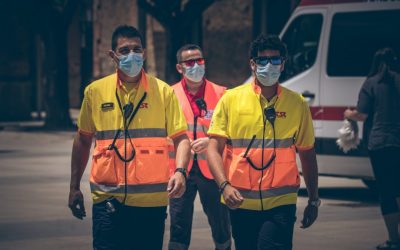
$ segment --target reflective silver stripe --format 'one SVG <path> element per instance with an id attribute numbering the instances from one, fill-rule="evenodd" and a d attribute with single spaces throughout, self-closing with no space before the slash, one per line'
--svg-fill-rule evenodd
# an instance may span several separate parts
<path id="1" fill-rule="evenodd" d="M 268 198 L 283 195 L 291 193 L 297 193 L 299 188 L 294 186 L 284 186 L 286 187 L 274 188 L 275 189 L 262 190 L 261 193 L 262 198 Z M 241 195 L 245 198 L 252 199 L 259 199 L 260 197 L 260 192 L 257 190 L 241 190 L 243 189 L 239 190 Z"/>
<path id="2" fill-rule="evenodd" d="M 207 133 L 208 129 L 207 127 L 200 124 L 197 124 L 197 126 L 196 131 L 200 132 Z M 189 131 L 193 131 L 194 129 L 194 125 L 192 124 L 188 124 L 188 129 Z"/>
<path id="3" fill-rule="evenodd" d="M 160 184 L 152 184 L 132 185 L 128 185 L 127 189 L 127 193 L 147 193 L 166 192 L 168 183 L 162 183 Z M 91 191 L 97 191 L 109 193 L 125 193 L 125 185 L 110 186 L 108 185 L 98 184 L 90 182 Z"/>
<path id="4" fill-rule="evenodd" d="M 251 139 L 229 139 L 231 140 L 227 143 L 234 147 L 243 148 L 247 148 L 251 141 Z M 294 142 L 293 138 L 289 138 L 285 139 L 276 139 L 276 147 L 279 148 L 288 148 L 294 144 Z M 264 148 L 272 148 L 274 147 L 273 142 L 274 144 L 274 139 L 264 139 Z M 255 139 L 252 144 L 250 148 L 262 148 L 262 139 Z"/>
<path id="5" fill-rule="evenodd" d="M 166 137 L 167 135 L 166 129 L 154 128 L 148 128 L 144 129 L 132 129 L 128 130 L 131 137 L 132 138 L 154 137 Z M 117 130 L 106 130 L 104 131 L 97 131 L 96 134 L 96 139 L 102 140 L 107 139 L 113 139 L 117 132 Z M 122 132 L 121 131 L 118 138 L 122 138 L 124 137 L 124 133 Z"/>

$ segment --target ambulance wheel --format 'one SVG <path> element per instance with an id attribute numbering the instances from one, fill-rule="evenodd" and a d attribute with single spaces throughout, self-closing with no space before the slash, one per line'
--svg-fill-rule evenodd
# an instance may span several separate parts
<path id="1" fill-rule="evenodd" d="M 367 179 L 362 179 L 362 181 L 371 191 L 376 192 L 377 190 L 377 185 L 375 180 Z"/>

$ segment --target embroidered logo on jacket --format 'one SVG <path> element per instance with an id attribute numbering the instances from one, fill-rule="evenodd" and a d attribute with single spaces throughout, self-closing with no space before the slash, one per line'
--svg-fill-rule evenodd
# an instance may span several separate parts
<path id="1" fill-rule="evenodd" d="M 101 107 L 102 111 L 106 111 L 114 109 L 114 103 L 110 102 L 106 103 L 101 104 Z"/>
<path id="2" fill-rule="evenodd" d="M 145 102 L 141 104 L 140 108 L 148 109 L 149 108 L 149 104 Z"/>
<path id="3" fill-rule="evenodd" d="M 286 118 L 286 112 L 281 112 L 277 111 L 276 113 L 276 117 L 279 118 Z"/>

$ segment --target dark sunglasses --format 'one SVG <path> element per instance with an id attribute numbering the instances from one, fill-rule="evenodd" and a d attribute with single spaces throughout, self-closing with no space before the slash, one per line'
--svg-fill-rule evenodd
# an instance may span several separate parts
<path id="1" fill-rule="evenodd" d="M 205 63 L 205 59 L 203 58 L 195 58 L 197 59 L 192 59 L 184 61 L 181 61 L 180 63 L 185 65 L 186 67 L 190 67 L 194 66 L 195 62 L 196 63 L 199 65 L 204 65 Z"/>
<path id="2" fill-rule="evenodd" d="M 253 58 L 254 62 L 258 65 L 262 66 L 266 66 L 269 62 L 270 63 L 273 65 L 278 65 L 282 64 L 283 60 L 283 58 L 279 56 L 271 57 L 267 57 L 259 56 L 261 57 L 257 57 Z"/>

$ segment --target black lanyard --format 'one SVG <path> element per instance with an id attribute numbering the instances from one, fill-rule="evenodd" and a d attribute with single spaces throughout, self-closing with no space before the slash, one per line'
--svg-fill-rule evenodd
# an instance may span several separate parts
<path id="1" fill-rule="evenodd" d="M 115 145 L 116 141 L 119 137 L 121 130 L 122 129 L 118 129 L 116 134 L 113 140 L 112 144 L 109 145 L 108 149 L 115 151 L 119 159 L 124 162 L 124 178 L 125 182 L 124 189 L 124 197 L 122 203 L 125 204 L 127 196 L 128 191 L 127 170 L 127 163 L 133 160 L 136 154 L 134 146 L 131 140 L 130 134 L 128 129 L 130 124 L 137 113 L 141 105 L 147 96 L 147 92 L 145 92 L 139 101 L 136 107 L 133 110 L 133 104 L 130 102 L 123 107 L 122 106 L 120 99 L 118 95 L 118 91 L 117 87 L 115 93 L 118 104 L 122 115 L 124 128 L 124 156 L 123 158 L 118 149 Z M 126 158 L 127 152 L 127 137 L 132 147 L 131 157 Z"/>
<path id="2" fill-rule="evenodd" d="M 125 113 L 126 110 L 125 105 L 123 109 L 120 99 L 118 95 L 117 88 L 115 93 L 117 101 L 122 115 L 124 120 L 124 129 L 127 129 L 138 111 L 141 105 L 145 99 L 147 95 L 147 91 L 146 93 L 145 91 L 139 102 L 131 114 L 127 114 L 129 115 L 127 117 Z M 129 117 L 128 123 L 126 123 L 126 122 Z"/>
<path id="3" fill-rule="evenodd" d="M 141 105 L 145 99 L 147 95 L 147 91 L 146 93 L 145 91 L 139 102 L 133 111 L 131 109 L 133 108 L 128 108 L 127 105 L 133 105 L 132 103 L 125 105 L 124 108 L 123 108 L 116 89 L 116 97 L 123 119 L 125 136 L 124 134 L 125 146 L 125 152 L 126 150 L 126 140 L 128 136 L 130 143 L 132 147 L 132 152 L 130 157 L 126 159 L 126 151 L 125 154 L 125 158 L 124 156 L 123 158 L 118 149 L 115 145 L 117 139 L 118 139 L 122 129 L 118 129 L 113 140 L 112 144 L 109 145 L 108 149 L 110 150 L 114 150 L 120 160 L 126 163 L 132 161 L 135 156 L 135 150 L 131 141 L 131 139 L 128 128 L 133 119 L 136 115 Z"/>
<path id="4" fill-rule="evenodd" d="M 264 150 L 265 144 L 264 146 L 266 121 L 268 120 L 270 123 L 272 127 L 273 133 L 273 154 L 266 164 L 259 167 L 256 166 L 247 155 L 256 137 L 254 134 L 243 156 L 247 161 L 250 165 L 252 167 L 256 170 L 260 171 L 264 170 L 270 166 L 275 159 L 276 155 L 276 140 L 274 123 L 276 118 L 276 114 L 274 106 L 262 110 L 265 116 L 265 120 L 263 116 L 263 127 L 262 148 L 262 165 L 264 162 Z"/>
<path id="5" fill-rule="evenodd" d="M 263 115 L 265 115 L 265 119 L 263 116 L 263 128 L 262 147 L 261 162 L 262 166 L 261 167 L 257 167 L 251 160 L 247 155 L 256 137 L 254 134 L 247 148 L 243 157 L 244 158 L 245 158 L 252 168 L 256 170 L 261 171 L 261 176 L 259 184 L 259 193 L 261 208 L 262 212 L 264 210 L 264 206 L 262 200 L 262 194 L 261 187 L 264 173 L 263 171 L 269 167 L 275 159 L 276 157 L 276 144 L 275 129 L 274 124 L 276 117 L 276 112 L 274 106 L 273 106 L 263 110 Z M 264 151 L 265 143 L 264 145 L 265 135 L 265 131 L 266 123 L 267 119 L 269 121 L 272 127 L 273 133 L 273 154 L 272 156 L 264 166 Z"/>

